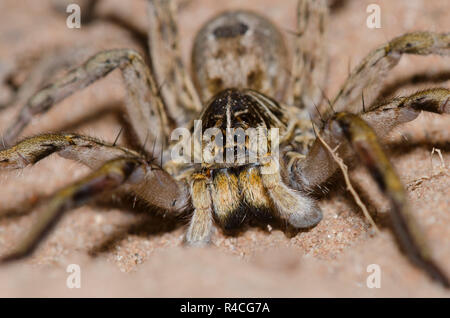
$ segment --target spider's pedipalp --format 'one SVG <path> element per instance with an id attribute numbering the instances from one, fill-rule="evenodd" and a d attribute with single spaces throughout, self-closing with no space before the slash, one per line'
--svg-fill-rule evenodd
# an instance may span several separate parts
<path id="1" fill-rule="evenodd" d="M 121 69 L 127 87 L 128 95 L 126 106 L 133 126 L 142 145 L 148 132 L 153 139 L 166 137 L 169 128 L 163 102 L 158 94 L 158 89 L 151 72 L 145 64 L 141 56 L 132 49 L 116 49 L 101 52 L 88 59 L 85 63 L 69 72 L 61 78 L 48 85 L 33 95 L 22 109 L 18 116 L 3 135 L 3 141 L 7 146 L 13 144 L 21 132 L 29 123 L 33 116 L 46 112 L 55 104 L 77 91 L 89 85 L 93 82 L 105 76 L 117 68 Z M 155 157 L 160 151 L 158 147 Z M 148 127 L 153 127 L 150 133 Z M 159 147 L 162 142 L 158 142 Z"/>
<path id="2" fill-rule="evenodd" d="M 364 89 L 366 103 L 367 105 L 371 106 L 378 94 L 382 86 L 383 79 L 387 74 L 399 61 L 403 54 L 410 54 L 423 55 L 436 54 L 444 56 L 450 55 L 450 33 L 418 32 L 413 32 L 401 36 L 394 39 L 369 53 L 352 72 L 344 84 L 333 102 L 333 107 L 337 112 L 346 111 L 358 114 L 361 110 L 359 100 Z"/>
<path id="3" fill-rule="evenodd" d="M 190 188 L 192 204 L 194 208 L 194 210 L 188 229 L 185 236 L 185 242 L 191 246 L 204 246 L 210 242 L 213 229 L 213 216 L 211 195 L 208 186 L 208 178 L 202 174 L 196 174 L 193 178 Z"/>
<path id="4" fill-rule="evenodd" d="M 228 169 L 219 169 L 213 172 L 212 181 L 210 187 L 211 196 L 212 198 L 214 215 L 217 222 L 226 230 L 237 227 L 242 222 L 245 217 L 243 209 L 241 209 L 242 205 L 241 200 L 241 191 L 239 184 L 238 176 Z"/>
<path id="5" fill-rule="evenodd" d="M 322 212 L 314 200 L 306 194 L 290 188 L 283 182 L 280 174 L 274 166 L 276 164 L 274 160 L 271 160 L 266 166 L 262 168 L 262 175 L 261 173 L 262 182 L 267 192 L 271 199 L 273 205 L 280 218 L 287 221 L 296 228 L 308 228 L 317 225 L 322 219 Z"/>

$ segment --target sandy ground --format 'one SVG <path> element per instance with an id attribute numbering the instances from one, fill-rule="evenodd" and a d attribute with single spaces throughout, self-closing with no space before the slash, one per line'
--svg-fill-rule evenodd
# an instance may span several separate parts
<path id="1" fill-rule="evenodd" d="M 65 296 L 206 297 L 254 296 L 277 297 L 399 297 L 449 297 L 450 293 L 432 282 L 420 271 L 413 267 L 400 252 L 388 228 L 382 227 L 381 235 L 374 235 L 341 182 L 319 202 L 325 217 L 314 229 L 292 235 L 275 228 L 249 228 L 230 238 L 217 231 L 211 248 L 191 249 L 181 247 L 185 224 L 146 213 L 145 209 L 91 205 L 68 212 L 33 256 L 19 263 L 0 268 L 0 297 L 33 296 Z M 102 0 L 95 13 L 99 19 L 78 29 L 65 28 L 65 15 L 52 10 L 51 1 L 2 0 L 0 7 L 0 102 L 12 94 L 5 80 L 14 86 L 21 84 L 39 56 L 45 55 L 54 48 L 80 46 L 95 50 L 118 47 L 132 47 L 144 52 L 139 35 L 145 32 L 145 0 L 124 1 Z M 388 148 L 393 162 L 407 190 L 412 210 L 421 223 L 437 260 L 450 276 L 450 169 L 439 169 L 440 163 L 436 155 L 432 161 L 430 155 L 432 147 L 441 148 L 445 165 L 450 166 L 450 117 L 422 113 L 418 119 L 397 129 L 391 134 Z M 450 31 L 449 6 L 444 0 L 372 1 L 339 1 L 331 14 L 329 47 L 330 65 L 327 94 L 333 97 L 347 75 L 349 64 L 353 66 L 374 47 L 404 32 L 416 30 Z M 35 119 L 22 136 L 51 131 L 75 131 L 95 136 L 112 142 L 126 119 L 121 114 L 125 92 L 119 72 L 115 71 L 106 78 L 67 99 L 45 115 Z M 51 157 L 19 172 L 1 172 L 0 211 L 6 211 L 43 195 L 47 195 L 88 173 L 87 168 L 56 156 Z M 387 87 L 400 88 L 394 94 L 400 95 L 433 85 L 450 87 L 450 61 L 444 58 L 408 56 L 403 58 L 387 80 Z M 187 61 L 194 33 L 206 19 L 223 9 L 241 7 L 240 1 L 191 0 L 183 9 L 179 17 L 183 52 Z M 295 1 L 246 0 L 245 7 L 269 16 L 283 30 L 293 30 L 295 18 Z M 0 219 L 0 254 L 6 253 L 26 233 L 37 216 L 33 213 L 22 217 Z M 387 206 L 374 192 L 365 190 L 362 197 L 380 222 Z M 366 28 L 366 7 L 371 2 L 381 6 L 382 29 Z M 79 264 L 81 269 L 81 289 L 68 289 L 65 283 L 69 275 L 65 270 L 69 264 Z M 367 266 L 375 263 L 381 268 L 381 289 L 371 289 L 366 286 Z M 363 168 L 353 172 L 359 189 L 369 189 L 373 186 Z M 22 105 L 16 105 L 0 114 L 0 126 L 4 129 Z M 432 84 L 402 85 L 427 74 L 438 79 Z M 114 22 L 123 19 L 136 31 L 133 35 Z M 129 134 L 123 134 L 118 142 L 127 145 Z"/>

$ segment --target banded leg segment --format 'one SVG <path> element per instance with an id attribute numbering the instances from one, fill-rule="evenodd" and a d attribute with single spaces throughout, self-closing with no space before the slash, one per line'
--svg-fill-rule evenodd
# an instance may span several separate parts
<path id="1" fill-rule="evenodd" d="M 149 40 L 150 54 L 157 81 L 160 87 L 163 98 L 171 117 L 175 121 L 178 126 L 183 126 L 191 120 L 192 115 L 201 111 L 202 105 L 199 97 L 192 82 L 189 74 L 182 61 L 178 41 L 178 30 L 175 18 L 177 9 L 175 1 L 169 0 L 149 0 Z"/>
<path id="2" fill-rule="evenodd" d="M 366 121 L 381 139 L 385 136 L 397 125 L 414 120 L 419 115 L 421 111 L 427 111 L 441 114 L 450 113 L 450 90 L 443 88 L 435 88 L 421 91 L 406 97 L 399 97 L 377 106 L 371 111 L 361 114 L 360 117 Z M 298 160 L 293 164 L 293 168 L 291 174 L 293 183 L 299 183 L 307 187 L 313 188 L 320 185 L 333 175 L 338 168 L 337 164 L 322 145 L 320 140 L 316 139 L 307 156 L 304 160 Z M 352 154 L 351 150 L 341 137 L 337 136 L 332 132 L 333 120 L 329 120 L 321 132 L 321 135 L 326 143 L 335 148 L 339 143 L 339 156 L 344 159 L 348 159 Z"/>
<path id="3" fill-rule="evenodd" d="M 299 0 L 297 10 L 297 26 L 294 55 L 292 69 L 292 99 L 289 103 L 301 108 L 314 109 L 315 105 L 319 105 L 322 98 L 322 91 L 326 76 L 327 66 L 326 41 L 326 34 L 328 18 L 328 10 L 326 1 L 322 0 L 317 1 L 309 0 Z"/>
<path id="4" fill-rule="evenodd" d="M 345 111 L 355 113 L 359 113 L 361 109 L 360 99 L 364 90 L 364 95 L 367 105 L 372 105 L 374 98 L 378 95 L 383 79 L 387 74 L 399 61 L 403 54 L 410 54 L 423 55 L 436 54 L 444 56 L 450 55 L 450 33 L 414 32 L 396 38 L 369 53 L 355 69 L 351 73 L 333 102 L 333 108 L 336 112 Z"/>
<path id="5" fill-rule="evenodd" d="M 349 158 L 350 154 L 354 152 L 358 158 L 368 169 L 380 189 L 390 201 L 391 207 L 391 216 L 393 229 L 402 247 L 412 262 L 426 271 L 428 275 L 446 287 L 450 287 L 450 282 L 447 276 L 436 264 L 433 260 L 422 232 L 408 208 L 404 189 L 382 148 L 374 131 L 363 119 L 356 115 L 348 113 L 337 113 L 327 124 L 322 133 L 323 138 L 331 147 L 335 147 L 340 142 L 339 153 L 341 158 Z M 332 162 L 332 158 L 319 148 L 317 140 L 302 168 L 303 177 L 311 172 L 307 167 L 313 162 L 317 169 L 326 170 L 334 172 L 333 168 L 337 164 Z M 323 178 L 319 172 L 318 178 Z"/>
<path id="6" fill-rule="evenodd" d="M 385 103 L 375 106 L 372 111 L 360 115 L 374 130 L 379 137 L 383 137 L 397 125 L 413 120 L 418 117 L 422 110 L 439 114 L 450 114 L 450 90 L 443 88 L 434 88 L 420 91 L 409 96 L 395 98 Z"/>
<path id="7" fill-rule="evenodd" d="M 24 82 L 15 93 L 9 102 L 0 106 L 0 111 L 14 105 L 24 105 L 31 96 L 48 82 L 59 71 L 80 63 L 86 58 L 93 54 L 90 49 L 73 48 L 67 49 L 58 49 L 50 54 L 50 55 L 39 59 L 35 66 L 34 66 Z"/>
<path id="8" fill-rule="evenodd" d="M 133 50 L 127 49 L 118 49 L 101 52 L 92 57 L 79 67 L 74 69 L 61 78 L 37 92 L 30 98 L 13 123 L 6 131 L 2 139 L 7 146 L 13 144 L 21 132 L 29 123 L 33 116 L 46 112 L 55 104 L 77 91 L 89 85 L 95 81 L 105 76 L 117 68 L 121 69 L 128 90 L 127 108 L 132 124 L 135 129 L 141 143 L 144 144 L 147 137 L 158 146 L 163 143 L 155 141 L 157 137 L 164 138 L 168 133 L 168 126 L 163 103 L 158 94 L 158 89 L 155 81 L 150 71 L 139 54 Z M 155 156 L 162 150 L 157 148 Z M 148 131 L 151 126 L 153 131 Z"/>
<path id="9" fill-rule="evenodd" d="M 439 282 L 447 288 L 450 288 L 450 280 L 434 261 L 426 243 L 426 240 L 418 224 L 409 210 L 407 205 L 405 192 L 401 183 L 380 145 L 374 132 L 364 120 L 355 115 L 346 113 L 341 113 L 336 116 L 336 122 L 344 135 L 349 142 L 359 158 L 368 169 L 375 181 L 391 202 L 391 216 L 393 228 L 402 247 L 412 262 L 422 268 L 428 273 L 430 277 Z"/>
<path id="10" fill-rule="evenodd" d="M 0 151 L 0 169 L 20 169 L 35 163 L 44 158 L 56 152 L 63 157 L 81 162 L 92 169 L 97 169 L 107 161 L 119 157 L 138 158 L 142 157 L 137 153 L 122 147 L 111 145 L 94 138 L 73 134 L 44 134 L 23 140 L 14 146 L 8 149 Z"/>
<path id="11" fill-rule="evenodd" d="M 126 190 L 135 193 L 152 205 L 167 211 L 183 211 L 189 206 L 189 202 L 187 191 L 184 185 L 174 179 L 160 167 L 155 164 L 147 162 L 141 155 L 134 151 L 121 147 L 105 143 L 97 139 L 75 134 L 48 134 L 29 138 L 6 150 L 0 151 L 0 169 L 19 169 L 38 161 L 53 153 L 57 153 L 65 158 L 78 161 L 93 169 L 99 169 L 108 161 L 119 158 L 128 158 L 128 159 L 142 162 L 141 168 L 135 172 L 134 182 L 125 186 Z"/>
<path id="12" fill-rule="evenodd" d="M 100 194 L 114 189 L 125 183 L 136 170 L 138 167 L 142 166 L 142 162 L 132 159 L 121 158 L 107 162 L 101 168 L 79 181 L 56 192 L 48 201 L 41 203 L 38 209 L 39 216 L 37 223 L 33 225 L 32 229 L 10 254 L 0 257 L 0 262 L 5 262 L 15 260 L 26 256 L 32 253 L 42 239 L 46 236 L 59 220 L 65 211 L 75 208 L 92 200 Z"/>

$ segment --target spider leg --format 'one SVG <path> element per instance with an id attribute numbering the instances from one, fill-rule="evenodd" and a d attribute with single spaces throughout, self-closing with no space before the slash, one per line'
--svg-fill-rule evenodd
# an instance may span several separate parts
<path id="1" fill-rule="evenodd" d="M 183 126 L 191 120 L 195 114 L 202 110 L 202 105 L 199 97 L 192 82 L 189 74 L 182 61 L 178 41 L 178 30 L 175 18 L 177 2 L 170 0 L 149 0 L 149 40 L 150 54 L 157 82 L 161 88 L 161 93 L 171 116 L 176 122 L 178 126 Z"/>
<path id="2" fill-rule="evenodd" d="M 307 0 L 299 0 L 297 8 L 297 30 L 295 36 L 295 48 L 291 74 L 293 78 L 289 103 L 301 108 L 314 109 L 314 105 L 319 105 L 322 98 L 322 87 L 325 82 L 327 67 L 327 59 L 325 34 L 327 29 L 328 15 L 328 9 L 326 1 L 321 0 L 317 1 Z"/>
<path id="3" fill-rule="evenodd" d="M 33 164 L 55 152 L 65 158 L 78 161 L 84 164 L 93 170 L 99 169 L 109 161 L 118 158 L 124 158 L 146 162 L 141 165 L 145 169 L 145 173 L 140 180 L 136 179 L 134 183 L 126 186 L 128 190 L 132 191 L 140 196 L 150 204 L 169 211 L 184 209 L 188 202 L 186 191 L 183 184 L 176 181 L 166 172 L 162 168 L 155 164 L 147 161 L 138 153 L 132 150 L 106 143 L 94 138 L 73 134 L 45 134 L 23 140 L 16 145 L 8 149 L 0 151 L 0 169 L 21 169 L 28 165 Z"/>
<path id="4" fill-rule="evenodd" d="M 64 76 L 45 87 L 33 95 L 21 110 L 18 116 L 3 135 L 3 144 L 11 145 L 31 120 L 33 116 L 46 112 L 55 104 L 77 91 L 89 85 L 93 82 L 105 76 L 115 69 L 120 68 L 127 87 L 128 95 L 126 106 L 133 126 L 142 145 L 147 137 L 153 140 L 167 136 L 169 127 L 162 100 L 159 96 L 157 86 L 151 72 L 145 64 L 141 56 L 133 50 L 127 49 L 115 49 L 101 52 L 88 59 L 85 63 L 69 72 Z M 153 155 L 155 156 L 162 150 L 158 147 Z M 161 142 L 155 142 L 160 148 Z M 148 127 L 152 127 L 151 132 Z M 148 151 L 153 150 L 148 147 Z"/>
<path id="5" fill-rule="evenodd" d="M 443 88 L 435 88 L 421 91 L 406 97 L 398 97 L 374 107 L 371 111 L 359 115 L 367 122 L 378 136 L 382 138 L 397 125 L 413 120 L 419 115 L 421 111 L 427 111 L 441 114 L 450 113 L 450 90 Z M 305 159 L 295 160 L 291 174 L 293 177 L 292 182 L 299 183 L 312 188 L 318 186 L 323 183 L 334 174 L 338 167 L 336 163 L 322 145 L 319 140 L 315 140 L 308 153 Z M 342 142 L 343 140 L 333 135 L 330 129 L 331 125 L 329 120 L 320 134 L 330 146 L 335 147 L 340 143 L 339 149 L 340 157 L 346 159 L 351 156 L 351 152 L 347 144 Z"/>
<path id="6" fill-rule="evenodd" d="M 187 191 L 182 183 L 176 181 L 160 167 L 145 160 L 140 154 L 122 147 L 106 144 L 96 139 L 73 134 L 48 134 L 27 139 L 8 149 L 0 151 L 0 169 L 17 169 L 36 162 L 56 151 L 64 157 L 82 162 L 94 170 L 91 174 L 77 182 L 58 191 L 47 200 L 38 205 L 39 222 L 33 226 L 31 231 L 12 253 L 0 258 L 0 263 L 24 257 L 32 252 L 40 241 L 45 237 L 56 223 L 65 210 L 75 208 L 92 200 L 101 194 L 120 187 L 125 191 L 135 193 L 151 205 L 176 214 L 184 211 L 189 205 Z"/>
<path id="7" fill-rule="evenodd" d="M 434 279 L 440 282 L 446 287 L 450 287 L 450 281 L 444 272 L 434 263 L 431 253 L 428 248 L 424 237 L 420 228 L 414 219 L 407 206 L 405 191 L 397 175 L 392 167 L 379 142 L 375 132 L 366 121 L 357 115 L 343 112 L 335 114 L 329 121 L 322 132 L 325 141 L 333 148 L 340 141 L 339 151 L 341 158 L 349 158 L 351 149 L 368 169 L 380 189 L 390 201 L 391 207 L 391 217 L 394 231 L 402 247 L 412 262 L 422 268 Z M 443 96 L 436 91 L 437 96 L 434 100 L 431 94 L 425 95 L 433 101 L 423 104 L 413 102 L 421 99 L 413 95 L 404 99 L 409 101 L 408 107 L 423 107 L 429 110 L 425 105 L 435 105 L 429 107 L 437 110 L 448 111 L 447 101 L 449 96 L 449 90 Z M 322 152 L 316 152 L 313 147 L 313 152 L 309 154 L 306 160 L 310 165 L 313 159 L 316 169 L 329 169 L 331 161 L 329 155 Z M 309 171 L 306 165 L 301 168 L 305 172 Z"/>
<path id="8" fill-rule="evenodd" d="M 33 68 L 25 81 L 13 95 L 11 99 L 6 104 L 0 104 L 0 111 L 11 106 L 20 105 L 24 105 L 33 94 L 42 87 L 59 71 L 72 65 L 76 65 L 93 53 L 92 50 L 85 48 L 59 48 L 52 52 L 47 56 L 40 58 Z"/>
<path id="9" fill-rule="evenodd" d="M 450 113 L 450 90 L 445 88 L 434 88 L 417 92 L 409 96 L 395 98 L 391 100 L 373 107 L 371 111 L 361 114 L 361 116 L 374 130 L 378 136 L 382 138 L 397 125 L 414 120 L 420 114 L 422 110 L 439 114 Z"/>
<path id="10" fill-rule="evenodd" d="M 63 157 L 81 162 L 92 169 L 97 169 L 107 161 L 119 157 L 141 157 L 137 152 L 121 147 L 111 145 L 94 138 L 71 133 L 63 133 L 59 134 L 45 134 L 25 139 L 10 148 L 0 151 L 0 169 L 20 169 L 24 168 L 28 165 L 33 164 L 53 153 L 57 153 Z"/>
<path id="11" fill-rule="evenodd" d="M 374 98 L 378 95 L 383 79 L 387 74 L 399 61 L 403 54 L 412 54 L 423 55 L 436 54 L 444 56 L 450 55 L 450 33 L 416 32 L 412 32 L 401 36 L 394 39 L 369 53 L 355 69 L 351 73 L 349 77 L 344 84 L 333 102 L 333 108 L 336 112 L 345 111 L 356 113 L 360 112 L 360 99 L 364 90 L 364 95 L 367 105 L 371 105 Z"/>
<path id="12" fill-rule="evenodd" d="M 141 182 L 146 173 L 145 170 L 149 169 L 145 162 L 135 158 L 119 158 L 107 162 L 98 169 L 79 181 L 58 191 L 47 200 L 43 202 L 37 207 L 39 218 L 25 238 L 18 245 L 11 253 L 0 258 L 0 262 L 5 262 L 15 260 L 26 256 L 32 253 L 39 243 L 50 231 L 61 217 L 66 210 L 73 209 L 91 201 L 99 195 L 106 192 L 115 189 L 124 184 L 129 183 L 135 184 Z M 155 187 L 154 191 L 161 192 L 162 189 Z M 169 204 L 169 209 L 173 211 L 173 206 Z"/>

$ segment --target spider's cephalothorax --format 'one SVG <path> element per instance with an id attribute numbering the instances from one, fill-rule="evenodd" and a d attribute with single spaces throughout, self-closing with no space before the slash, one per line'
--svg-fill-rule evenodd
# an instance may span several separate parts
<path id="1" fill-rule="evenodd" d="M 218 141 L 216 136 L 214 153 L 220 156 L 220 162 L 202 163 L 201 168 L 192 175 L 191 194 L 195 210 L 191 230 L 186 239 L 192 244 L 203 244 L 209 240 L 210 231 L 203 232 L 194 230 L 198 228 L 211 228 L 210 214 L 224 229 L 231 229 L 242 223 L 246 216 L 265 217 L 272 214 L 281 217 L 297 228 L 309 227 L 318 223 L 322 217 L 321 212 L 312 199 L 301 193 L 292 189 L 282 180 L 280 170 L 285 167 L 272 150 L 272 142 L 280 143 L 271 137 L 270 130 L 276 128 L 284 134 L 287 120 L 284 109 L 275 101 L 260 93 L 249 89 L 230 88 L 222 91 L 213 97 L 201 116 L 203 132 L 215 127 L 224 140 Z M 264 148 L 264 154 L 257 148 Z M 205 197 L 205 190 L 210 194 Z M 251 162 L 251 154 L 255 155 Z M 249 131 L 255 133 L 252 137 Z M 231 155 L 227 158 L 229 151 Z"/>
<path id="2" fill-rule="evenodd" d="M 311 227 L 321 221 L 322 213 L 308 193 L 321 187 L 338 169 L 335 154 L 344 160 L 356 158 L 365 165 L 390 203 L 393 228 L 400 243 L 412 261 L 445 286 L 450 287 L 448 277 L 433 261 L 420 227 L 410 213 L 402 185 L 378 141 L 396 126 L 415 119 L 422 110 L 438 113 L 450 113 L 450 89 L 434 88 L 379 103 L 375 100 L 385 75 L 397 64 L 403 54 L 429 54 L 450 55 L 450 34 L 423 31 L 404 34 L 375 49 L 353 70 L 337 95 L 327 108 L 321 107 L 327 67 L 325 36 L 328 12 L 325 0 L 298 0 L 297 27 L 290 37 L 293 51 L 290 55 L 285 45 L 286 37 L 267 19 L 247 11 L 226 12 L 212 19 L 203 26 L 196 37 L 192 57 L 192 80 L 182 61 L 178 45 L 175 0 L 149 0 L 149 55 L 151 62 L 148 67 L 139 53 L 130 49 L 116 49 L 99 52 L 81 65 L 39 90 L 33 78 L 17 94 L 23 97 L 32 86 L 36 89 L 1 139 L 6 149 L 0 150 L 0 169 L 18 169 L 34 163 L 55 152 L 66 158 L 79 161 L 94 170 L 91 174 L 57 192 L 36 206 L 40 217 L 28 235 L 15 250 L 3 257 L 3 262 L 30 254 L 65 210 L 76 207 L 112 190 L 126 191 L 169 213 L 189 215 L 190 219 L 185 241 L 192 245 L 202 245 L 210 241 L 214 222 L 226 229 L 239 225 L 246 216 L 276 216 L 297 228 Z M 43 134 L 16 142 L 20 134 L 34 116 L 45 112 L 67 96 L 108 74 L 117 68 L 121 69 L 128 94 L 126 110 L 139 143 L 152 160 L 142 153 L 86 136 L 70 133 Z M 187 133 L 177 131 L 187 138 L 191 131 L 196 135 L 196 120 L 201 120 L 200 130 L 210 138 L 194 139 L 194 162 L 176 160 L 170 156 L 179 145 L 173 143 L 171 132 L 174 127 L 185 129 Z M 61 57 L 54 56 L 50 62 L 38 68 L 47 74 L 55 73 L 55 65 L 61 65 Z M 265 139 L 252 139 L 251 129 L 266 131 Z M 198 157 L 196 144 L 209 149 Z M 320 135 L 316 139 L 311 124 L 314 120 Z M 276 128 L 277 134 L 268 133 Z"/>

